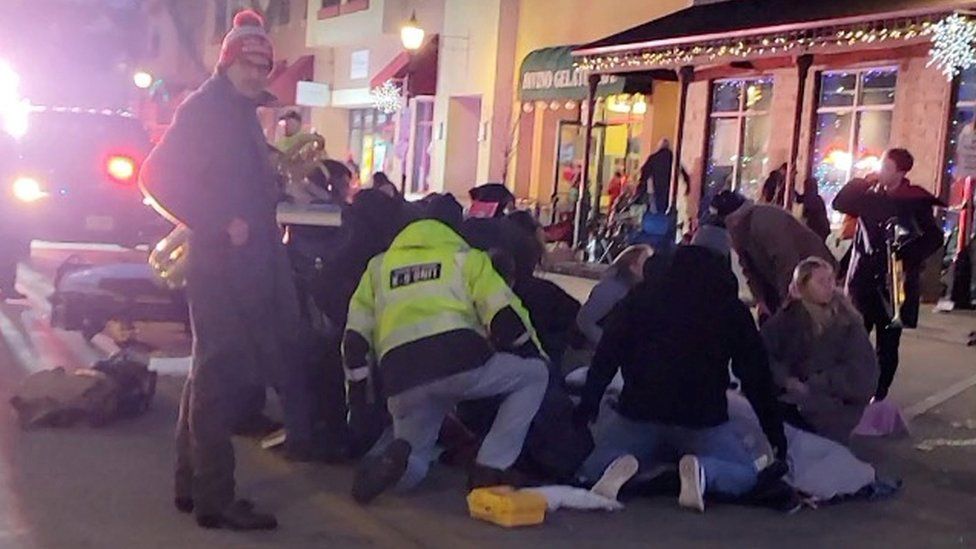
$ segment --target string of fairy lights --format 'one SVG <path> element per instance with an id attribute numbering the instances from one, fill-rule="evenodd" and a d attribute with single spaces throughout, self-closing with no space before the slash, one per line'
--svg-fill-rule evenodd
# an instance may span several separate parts
<path id="1" fill-rule="evenodd" d="M 836 27 L 787 32 L 776 35 L 759 35 L 747 38 L 723 39 L 677 47 L 630 52 L 621 54 L 586 56 L 577 59 L 576 66 L 588 72 L 624 71 L 678 66 L 719 60 L 752 58 L 766 56 L 808 53 L 833 47 L 854 46 L 861 44 L 885 44 L 916 41 L 929 36 L 932 44 L 928 66 L 937 66 L 949 80 L 967 68 L 976 66 L 976 21 L 968 15 L 954 13 L 943 17 L 935 15 L 871 22 L 858 26 Z M 388 80 L 370 91 L 374 107 L 389 115 L 402 109 L 402 90 L 394 81 Z"/>
<path id="2" fill-rule="evenodd" d="M 935 65 L 950 79 L 966 68 L 976 65 L 976 23 L 967 15 L 953 14 L 945 17 L 929 16 L 867 23 L 860 26 L 838 27 L 786 32 L 778 35 L 760 35 L 747 38 L 723 39 L 677 47 L 654 49 L 609 55 L 583 56 L 577 62 L 577 66 L 591 72 L 624 71 L 678 66 L 720 60 L 750 58 L 788 54 L 801 54 L 834 47 L 855 46 L 861 44 L 887 44 L 916 41 L 924 37 L 931 37 L 930 66 Z"/>
<path id="3" fill-rule="evenodd" d="M 862 45 L 883 45 L 894 47 L 900 43 L 922 43 L 927 38 L 931 44 L 927 66 L 937 68 L 946 78 L 951 80 L 969 69 L 976 69 L 976 19 L 967 14 L 954 13 L 949 15 L 939 14 L 869 22 L 857 25 L 787 32 L 775 35 L 759 35 L 754 37 L 721 39 L 675 47 L 642 50 L 626 53 L 580 57 L 576 62 L 576 66 L 587 72 L 609 73 L 683 66 L 711 62 L 782 55 L 797 55 L 832 49 Z M 402 90 L 392 79 L 370 90 L 375 108 L 387 114 L 395 113 L 403 107 Z M 830 194 L 838 184 L 828 172 L 837 167 L 826 161 L 816 166 L 814 176 L 828 187 L 822 190 Z M 826 128 L 821 126 L 817 130 L 818 137 Z M 951 158 L 947 168 L 950 172 L 953 167 Z"/>

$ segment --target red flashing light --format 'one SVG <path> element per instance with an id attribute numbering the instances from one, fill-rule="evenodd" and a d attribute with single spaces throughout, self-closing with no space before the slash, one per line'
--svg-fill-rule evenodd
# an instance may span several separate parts
<path id="1" fill-rule="evenodd" d="M 134 180 L 136 173 L 136 164 L 134 160 L 128 156 L 118 155 L 113 155 L 108 158 L 105 168 L 108 176 L 119 183 L 128 183 Z"/>

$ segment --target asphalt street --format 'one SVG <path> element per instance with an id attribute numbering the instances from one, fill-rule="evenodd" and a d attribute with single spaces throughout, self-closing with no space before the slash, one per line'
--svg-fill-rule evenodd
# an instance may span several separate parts
<path id="1" fill-rule="evenodd" d="M 48 297 L 56 267 L 72 253 L 97 262 L 142 261 L 145 254 L 115 249 L 69 249 L 39 246 L 23 269 L 21 289 L 31 297 L 27 302 L 6 304 L 0 308 L 0 514 L 0 548 L 64 548 L 457 547 L 976 547 L 976 348 L 965 346 L 966 334 L 976 328 L 976 315 L 924 315 L 922 328 L 905 336 L 904 363 L 891 396 L 909 415 L 912 436 L 898 439 L 857 439 L 853 445 L 860 456 L 876 464 L 883 474 L 904 479 L 904 489 L 895 498 L 874 502 L 859 501 L 787 515 L 764 509 L 725 505 L 712 505 L 704 516 L 682 511 L 670 497 L 631 501 L 621 513 L 551 512 L 542 526 L 509 530 L 470 519 L 466 510 L 463 472 L 437 466 L 428 482 L 415 494 L 384 496 L 368 509 L 357 506 L 349 496 L 353 466 L 294 465 L 245 438 L 237 441 L 239 491 L 278 515 L 282 527 L 274 533 L 242 533 L 202 530 L 172 507 L 173 428 L 185 359 L 153 363 L 165 369 L 153 407 L 145 416 L 100 428 L 21 431 L 7 399 L 26 375 L 52 366 L 83 367 L 114 349 L 104 336 L 91 345 L 76 334 L 50 329 Z M 146 337 L 158 337 L 166 355 L 186 355 L 186 343 L 170 331 L 161 336 L 149 329 Z M 592 282 L 553 276 L 557 282 L 582 299 Z"/>

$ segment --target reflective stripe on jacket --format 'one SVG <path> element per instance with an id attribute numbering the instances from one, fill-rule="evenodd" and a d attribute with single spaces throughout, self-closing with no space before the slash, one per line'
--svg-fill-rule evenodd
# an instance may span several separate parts
<path id="1" fill-rule="evenodd" d="M 411 224 L 398 235 L 387 252 L 371 260 L 350 303 L 346 334 L 343 344 L 344 363 L 349 381 L 361 381 L 369 377 L 369 365 L 373 356 L 379 362 L 384 394 L 393 395 L 421 384 L 481 366 L 494 352 L 488 336 L 499 350 L 515 349 L 529 343 L 539 348 L 527 313 L 517 298 L 494 268 L 487 253 L 470 248 L 459 234 L 443 223 L 433 220 L 421 220 Z"/>

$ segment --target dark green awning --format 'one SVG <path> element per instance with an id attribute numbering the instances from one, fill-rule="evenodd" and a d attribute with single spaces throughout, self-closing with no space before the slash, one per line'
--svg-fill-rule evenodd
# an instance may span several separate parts
<path id="1" fill-rule="evenodd" d="M 582 101 L 587 99 L 587 83 L 586 74 L 574 66 L 574 59 L 571 53 L 575 46 L 561 46 L 535 50 L 526 56 L 521 66 L 519 85 L 519 97 L 521 101 L 550 100 L 573 100 Z M 598 97 L 621 93 L 651 93 L 651 80 L 647 75 L 635 74 L 623 76 L 604 75 L 597 90 Z"/>

